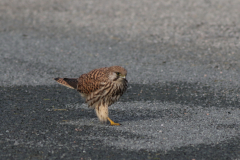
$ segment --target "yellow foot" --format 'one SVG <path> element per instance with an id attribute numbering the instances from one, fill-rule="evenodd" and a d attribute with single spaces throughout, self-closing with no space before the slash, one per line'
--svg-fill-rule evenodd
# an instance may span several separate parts
<path id="1" fill-rule="evenodd" d="M 113 122 L 109 117 L 107 118 L 110 123 L 110 125 L 114 126 L 117 125 L 118 126 L 122 124 L 118 123 Z"/>

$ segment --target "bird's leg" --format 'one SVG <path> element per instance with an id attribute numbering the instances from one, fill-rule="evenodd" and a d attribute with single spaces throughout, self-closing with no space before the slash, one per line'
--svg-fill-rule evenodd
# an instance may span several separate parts
<path id="1" fill-rule="evenodd" d="M 122 125 L 120 123 L 116 123 L 113 121 L 108 117 L 109 118 L 107 118 L 109 122 L 110 122 L 112 126 L 115 125 Z"/>

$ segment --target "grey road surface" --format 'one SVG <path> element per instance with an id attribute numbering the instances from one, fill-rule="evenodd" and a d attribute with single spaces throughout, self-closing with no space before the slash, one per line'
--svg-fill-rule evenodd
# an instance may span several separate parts
<path id="1" fill-rule="evenodd" d="M 97 1 L 91 0 L 0 0 L 0 7 L 0 159 L 70 159 L 178 159 L 191 160 L 220 159 L 240 159 L 240 55 L 240 0 L 200 0 L 196 1 L 188 0 L 101 0 Z M 129 88 L 121 99 L 110 107 L 110 118 L 122 124 L 121 126 L 111 126 L 99 122 L 93 110 L 89 109 L 76 91 L 59 85 L 51 78 L 60 77 L 77 77 L 93 69 L 113 65 L 120 65 L 128 69 Z"/>

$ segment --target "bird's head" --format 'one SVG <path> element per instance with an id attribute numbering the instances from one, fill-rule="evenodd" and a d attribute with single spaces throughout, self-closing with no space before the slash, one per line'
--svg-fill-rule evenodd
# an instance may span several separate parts
<path id="1" fill-rule="evenodd" d="M 108 72 L 109 70 L 109 79 L 113 81 L 120 82 L 122 82 L 126 80 L 127 73 L 126 69 L 122 68 L 124 67 L 116 66 L 111 66 L 113 67 L 109 67 Z"/>

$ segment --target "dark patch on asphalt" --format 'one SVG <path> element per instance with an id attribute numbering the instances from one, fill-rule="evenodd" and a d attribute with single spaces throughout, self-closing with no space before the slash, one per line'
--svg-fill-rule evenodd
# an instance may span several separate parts
<path id="1" fill-rule="evenodd" d="M 144 101 L 152 101 L 169 102 L 173 102 L 177 104 L 181 104 L 193 106 L 196 105 L 204 107 L 216 106 L 217 107 L 240 107 L 240 101 L 238 95 L 240 93 L 240 89 L 237 85 L 234 89 L 232 88 L 219 89 L 199 83 L 192 83 L 180 82 L 176 83 L 172 82 L 168 82 L 163 84 L 151 84 L 153 85 L 145 84 L 129 84 L 129 88 L 125 94 L 121 97 L 119 101 L 123 102 Z M 27 103 L 34 106 L 45 105 L 50 104 L 56 106 L 65 105 L 71 103 L 84 103 L 79 94 L 74 90 L 61 86 L 17 86 L 13 87 L 0 87 L 1 99 L 1 105 L 5 105 L 9 104 L 12 106 L 16 106 L 20 104 Z"/>
<path id="2" fill-rule="evenodd" d="M 1 120 L 0 145 L 1 149 L 0 154 L 2 158 L 6 159 L 10 157 L 17 159 L 58 159 L 62 158 L 67 159 L 81 158 L 102 159 L 109 159 L 117 157 L 121 159 L 154 159 L 158 158 L 163 159 L 173 159 L 177 157 L 180 159 L 217 159 L 238 158 L 240 138 L 235 137 L 215 145 L 207 145 L 203 144 L 192 146 L 186 146 L 170 150 L 165 152 L 161 150 L 154 152 L 144 150 L 136 151 L 131 151 L 127 149 L 118 149 L 114 147 L 103 146 L 103 140 L 99 139 L 91 139 L 91 137 L 101 137 L 106 138 L 111 137 L 117 140 L 118 136 L 129 139 L 141 139 L 141 135 L 135 134 L 128 132 L 115 131 L 108 126 L 103 125 L 99 123 L 93 110 L 80 108 L 76 113 L 75 108 L 66 108 L 66 104 L 84 103 L 80 96 L 76 91 L 60 86 L 18 86 L 16 87 L 0 87 L 0 112 Z M 119 100 L 123 102 L 142 101 L 150 101 L 173 102 L 181 104 L 196 105 L 207 107 L 219 102 L 219 107 L 239 107 L 239 100 L 233 101 L 227 99 L 225 92 L 214 93 L 214 88 L 207 86 L 197 84 L 183 83 L 167 83 L 163 85 L 159 84 L 150 85 L 130 84 L 127 93 Z M 116 120 L 126 119 L 136 121 L 136 120 L 163 117 L 170 114 L 175 113 L 173 116 L 177 118 L 179 114 L 184 114 L 183 110 L 162 110 L 148 115 L 149 110 L 144 109 L 139 116 L 134 115 L 132 119 L 122 111 L 111 110 L 111 114 L 118 114 L 120 118 Z M 64 124 L 65 120 L 74 120 L 88 118 L 96 118 L 97 125 L 91 126 L 86 125 L 78 126 Z M 219 124 L 217 129 L 237 127 L 221 124 Z M 238 92 L 240 88 L 235 88 L 234 93 Z M 54 109 L 62 109 L 55 113 Z M 60 126 L 58 122 L 63 122 Z M 81 138 L 84 136 L 88 138 Z"/>
<path id="3" fill-rule="evenodd" d="M 237 85 L 235 88 L 216 88 L 203 84 L 199 83 L 175 82 L 165 82 L 167 83 L 149 85 L 149 84 L 145 85 L 141 84 L 130 84 L 127 93 L 119 100 L 124 102 L 135 101 L 152 101 L 169 102 L 173 102 L 179 104 L 188 105 L 194 107 L 195 105 L 205 107 L 213 107 L 211 106 L 220 107 L 235 107 L 239 108 L 240 104 L 239 95 L 240 89 Z"/>
<path id="4" fill-rule="evenodd" d="M 8 124 L 10 120 L 16 123 L 29 123 L 34 120 L 41 121 L 50 118 L 49 116 L 44 117 L 44 115 L 38 115 L 37 110 L 46 110 L 51 113 L 53 121 L 55 116 L 60 116 L 62 120 L 66 119 L 71 120 L 83 117 L 95 118 L 96 116 L 93 110 L 83 109 L 77 112 L 71 111 L 71 108 L 66 108 L 66 105 L 71 104 L 81 104 L 85 102 L 75 90 L 60 86 L 19 86 L 15 87 L 0 87 L 0 93 L 2 96 L 0 97 L 1 103 L 0 102 L 1 108 L 0 108 L 2 115 L 7 113 L 15 115 L 26 115 L 31 114 L 31 121 L 28 116 L 21 120 L 21 122 L 17 120 L 13 117 L 9 117 L 7 121 L 3 124 Z M 237 95 L 239 92 L 239 88 L 231 89 L 232 95 L 227 95 L 228 90 L 223 90 L 216 92 L 214 88 L 196 83 L 171 83 L 147 85 L 139 84 L 130 84 L 128 89 L 124 96 L 120 98 L 120 102 L 148 101 L 173 102 L 177 104 L 187 105 L 193 108 L 196 106 L 209 107 L 215 106 L 216 107 L 235 107 L 239 108 L 240 102 Z M 123 111 L 117 110 L 112 110 L 110 106 L 111 115 L 118 115 L 115 120 L 120 121 L 124 121 L 128 120 L 132 121 L 143 120 L 153 118 L 160 118 L 169 115 L 176 118 L 180 117 L 185 112 L 184 109 L 167 109 L 156 111 L 151 113 L 150 109 L 146 109 L 140 110 L 138 114 L 134 114 L 133 116 L 127 114 Z M 51 112 L 55 109 L 63 109 L 68 112 Z"/>
<path id="5" fill-rule="evenodd" d="M 176 148 L 172 148 L 174 149 L 165 152 L 163 151 L 152 152 L 148 152 L 148 158 L 151 159 L 176 159 L 180 160 L 193 159 L 197 159 L 195 160 L 201 159 L 222 160 L 239 158 L 239 154 L 240 148 L 239 144 L 240 142 L 240 137 L 239 136 L 235 137 L 234 137 L 215 145 L 210 144 L 208 145 L 206 144 L 192 145 Z"/>
<path id="6" fill-rule="evenodd" d="M 230 139 L 222 142 L 216 145 L 204 145 L 206 144 L 193 145 L 177 148 L 167 151 L 159 151 L 153 152 L 142 149 L 138 151 L 130 151 L 126 149 L 118 149 L 114 147 L 103 146 L 102 140 L 96 139 L 85 139 L 80 137 L 86 135 L 90 137 L 93 129 L 98 129 L 99 135 L 105 138 L 112 135 L 104 128 L 90 126 L 81 126 L 82 131 L 76 132 L 73 126 L 66 125 L 58 126 L 50 126 L 46 132 L 40 132 L 42 131 L 37 129 L 27 130 L 29 131 L 20 130 L 17 132 L 9 132 L 7 137 L 7 141 L 3 139 L 3 136 L 1 136 L 1 148 L 0 152 L 2 158 L 6 159 L 9 157 L 16 159 L 61 159 L 59 158 L 68 159 L 82 159 L 80 158 L 89 159 L 110 159 L 114 158 L 123 159 L 175 159 L 177 156 L 177 159 L 230 159 L 239 158 L 238 156 L 240 148 L 239 144 L 240 142 L 240 137 L 235 137 Z M 118 136 L 126 135 L 126 133 L 114 133 L 120 135 Z M 126 138 L 135 138 L 130 136 Z M 107 135 L 103 134 L 107 133 Z"/>

